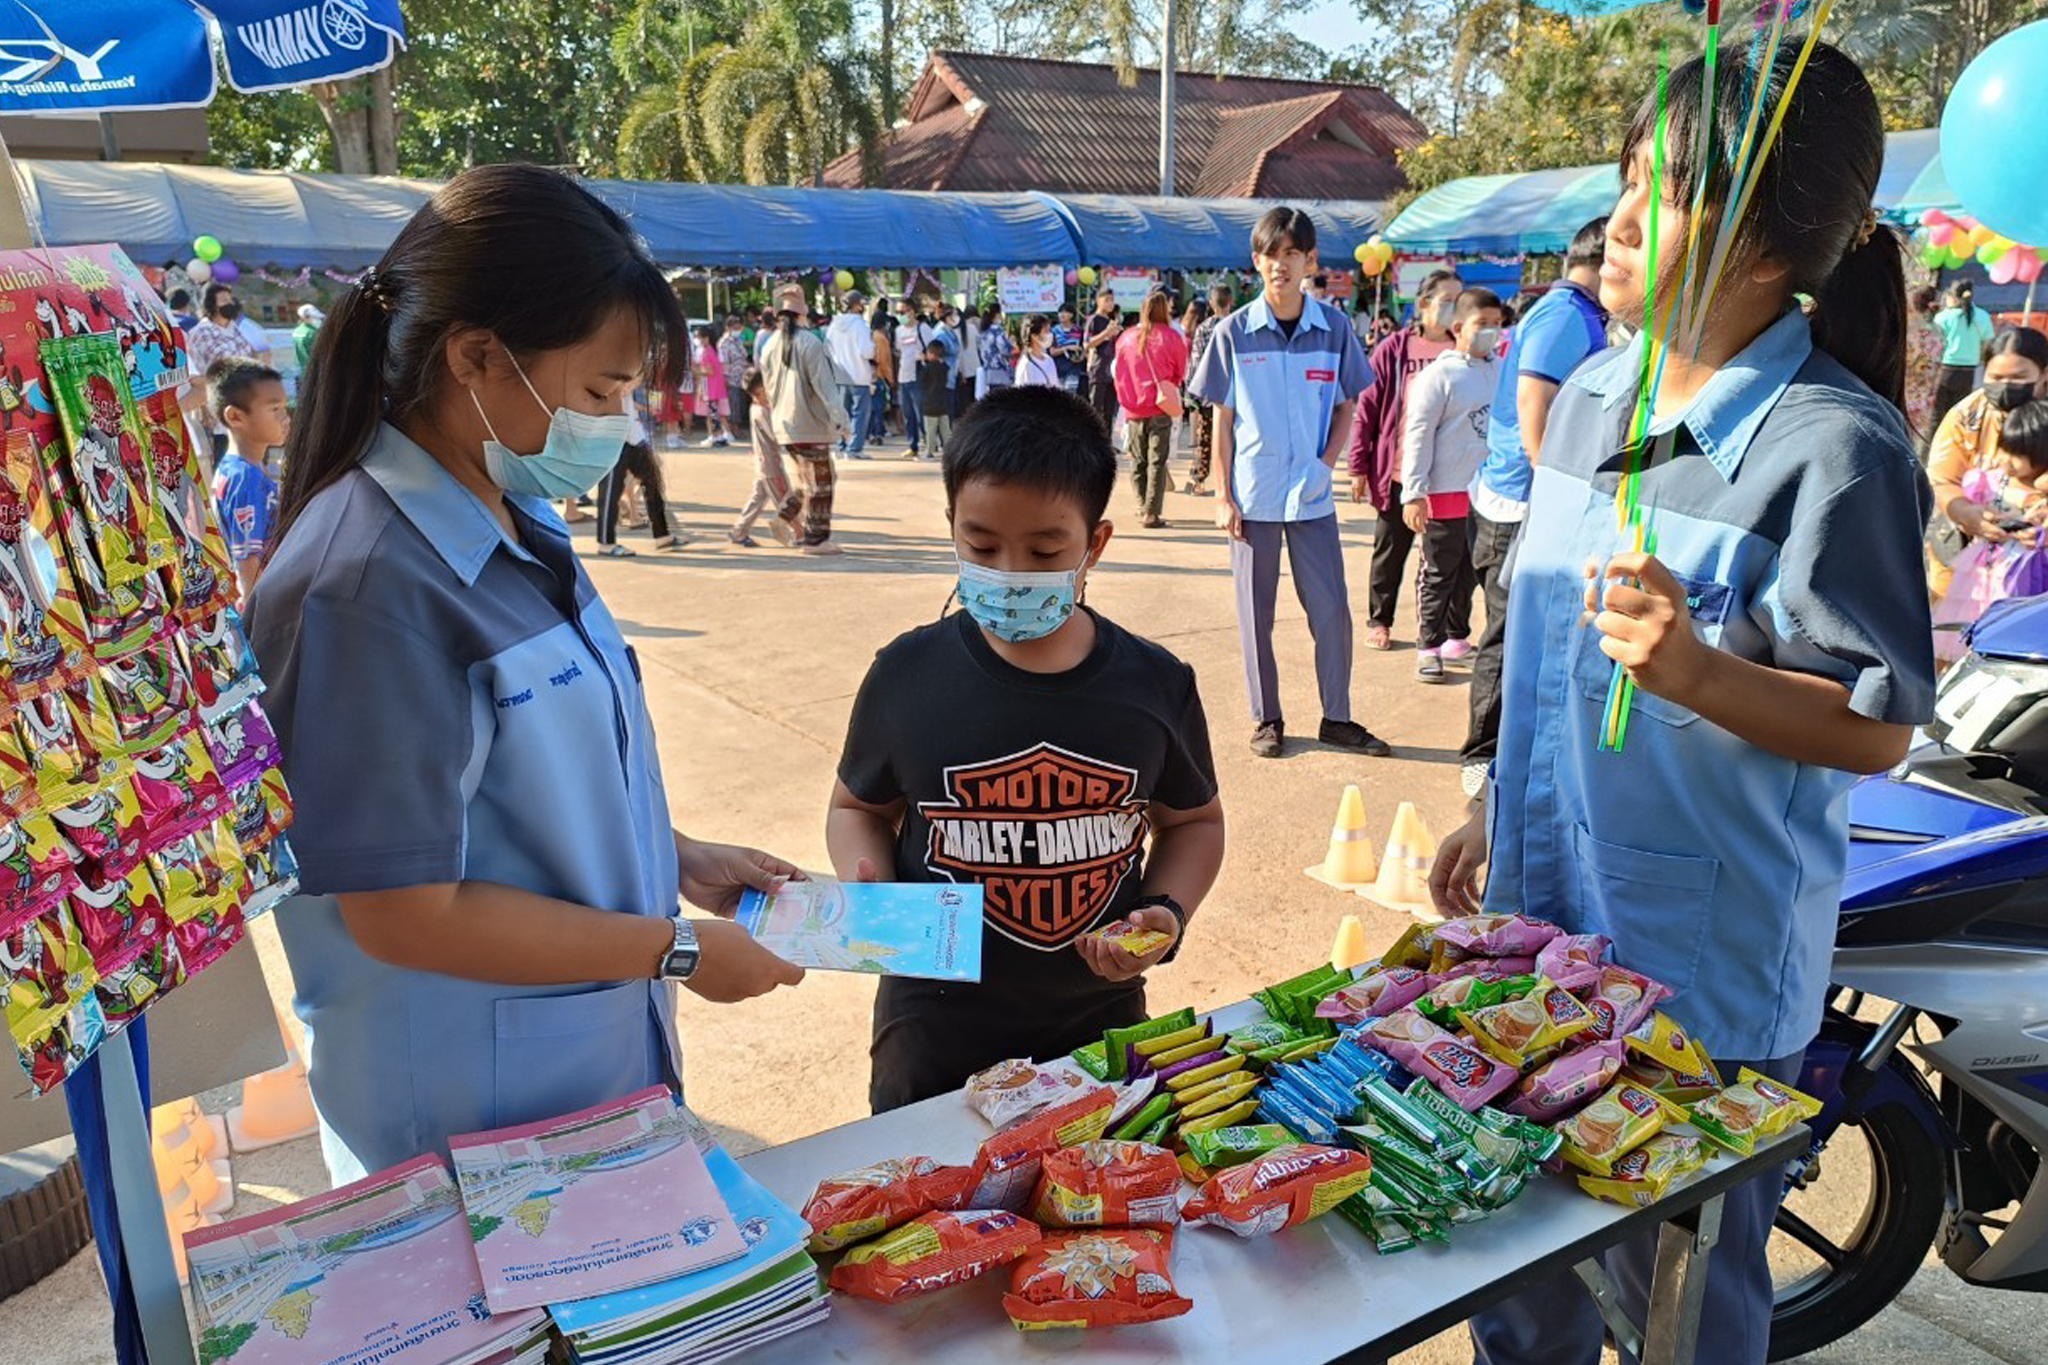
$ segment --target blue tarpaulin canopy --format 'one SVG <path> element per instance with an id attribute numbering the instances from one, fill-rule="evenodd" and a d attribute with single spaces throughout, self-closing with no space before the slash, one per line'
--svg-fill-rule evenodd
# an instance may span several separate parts
<path id="1" fill-rule="evenodd" d="M 1520 255 L 1563 251 L 1581 225 L 1611 210 L 1620 192 L 1616 167 L 1603 165 L 1458 179 L 1422 194 L 1385 229 L 1385 237 L 1401 250 L 1413 253 Z M 1890 133 L 1874 206 L 1900 222 L 1915 218 L 1928 207 L 1959 208 L 1940 167 L 1937 129 Z"/>
<path id="2" fill-rule="evenodd" d="M 994 268 L 1009 265 L 1082 263 L 1204 270 L 1247 264 L 1251 228 L 1268 204 L 1247 200 L 1198 200 L 731 186 L 591 180 L 588 188 L 627 217 L 661 263 L 682 266 L 751 268 L 886 267 Z M 117 241 L 141 262 L 183 260 L 196 236 L 209 233 L 240 264 L 361 270 L 376 261 L 397 232 L 436 188 L 436 182 L 385 177 L 238 170 L 199 166 L 24 159 L 25 209 L 51 243 Z M 1322 260 L 1336 266 L 1375 230 L 1377 204 L 1326 202 L 1303 205 L 1317 222 Z"/>

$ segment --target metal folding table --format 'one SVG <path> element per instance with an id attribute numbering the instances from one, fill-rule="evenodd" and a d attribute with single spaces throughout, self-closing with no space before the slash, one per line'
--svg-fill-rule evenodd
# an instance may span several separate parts
<path id="1" fill-rule="evenodd" d="M 1806 1129 L 1796 1127 L 1742 1160 L 1722 1157 L 1650 1208 L 1630 1209 L 1588 1198 L 1568 1178 L 1540 1177 L 1515 1203 L 1484 1222 L 1456 1227 L 1449 1242 L 1380 1257 L 1362 1232 L 1333 1214 L 1267 1238 L 1247 1240 L 1208 1226 L 1184 1227 L 1176 1236 L 1173 1279 L 1194 1310 L 1167 1322 L 1111 1331 L 1019 1332 L 999 1307 L 1006 1272 L 891 1307 L 838 1295 L 827 1323 L 748 1352 L 748 1365 L 814 1365 L 818 1361 L 915 1362 L 1035 1363 L 1085 1352 L 1091 1365 L 1297 1365 L 1310 1361 L 1381 1362 L 1543 1278 L 1573 1268 L 1588 1282 L 1618 1340 L 1636 1346 L 1644 1365 L 1693 1365 L 1706 1259 L 1716 1240 L 1724 1192 L 1795 1158 L 1807 1145 Z M 946 1162 L 966 1162 L 990 1130 L 954 1093 L 755 1153 L 741 1163 L 772 1192 L 799 1209 L 821 1178 L 894 1156 L 927 1155 Z M 1656 1225 L 1663 1228 L 1649 1321 L 1628 1323 L 1594 1257 L 1622 1241 Z M 1262 1015 L 1248 1002 L 1215 1012 L 1219 1031 Z"/>

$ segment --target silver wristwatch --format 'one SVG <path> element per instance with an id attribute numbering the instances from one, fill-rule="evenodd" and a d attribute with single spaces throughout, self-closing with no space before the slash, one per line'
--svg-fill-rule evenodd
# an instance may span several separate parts
<path id="1" fill-rule="evenodd" d="M 701 951 L 697 932 L 693 920 L 679 913 L 672 919 L 673 935 L 672 945 L 662 960 L 659 973 L 661 979 L 685 982 L 697 972 L 701 959 Z"/>

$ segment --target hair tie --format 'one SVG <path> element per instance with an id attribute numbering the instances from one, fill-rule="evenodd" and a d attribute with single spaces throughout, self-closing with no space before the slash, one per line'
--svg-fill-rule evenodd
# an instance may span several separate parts
<path id="1" fill-rule="evenodd" d="M 357 280 L 357 287 L 363 291 L 366 298 L 384 312 L 391 313 L 394 301 L 390 285 L 378 267 L 373 265 Z"/>
<path id="2" fill-rule="evenodd" d="M 1876 210 L 1872 208 L 1867 210 L 1859 227 L 1853 249 L 1860 249 L 1869 242 L 1876 231 L 1879 223 L 1879 218 Z"/>

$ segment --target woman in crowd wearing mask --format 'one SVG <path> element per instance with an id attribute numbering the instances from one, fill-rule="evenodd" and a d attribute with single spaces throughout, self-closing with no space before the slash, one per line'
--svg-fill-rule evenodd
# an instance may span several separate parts
<path id="1" fill-rule="evenodd" d="M 277 549 L 252 599 L 248 623 L 298 809 L 292 837 L 306 894 L 276 912 L 308 1034 L 310 1076 L 330 1172 L 337 1183 L 446 1146 L 449 1135 L 534 1121 L 681 1077 L 669 981 L 716 1001 L 748 999 L 803 975 L 725 919 L 685 917 L 682 901 L 728 917 L 746 888 L 774 888 L 795 869 L 762 853 L 695 840 L 672 827 L 638 664 L 583 570 L 548 501 L 589 487 L 618 460 L 634 386 L 680 372 L 688 337 L 673 293 L 624 220 L 566 176 L 530 165 L 494 165 L 463 172 L 434 195 L 336 309 L 320 335 L 289 446 Z"/>
<path id="2" fill-rule="evenodd" d="M 1964 494 L 1963 481 L 1972 470 L 1996 471 L 2003 464 L 1998 435 L 2004 414 L 2041 395 L 2044 376 L 2048 376 L 2048 336 L 2033 328 L 2017 327 L 2000 332 L 1989 344 L 1984 386 L 1957 401 L 1941 419 L 1929 449 L 1927 467 L 1937 514 L 1929 540 L 1928 583 L 1931 597 L 1939 600 L 1948 590 L 1953 559 L 1971 538 L 1997 542 L 2016 537 L 2031 544 L 2036 531 L 2011 532 L 2002 527 L 1987 508 Z"/>

